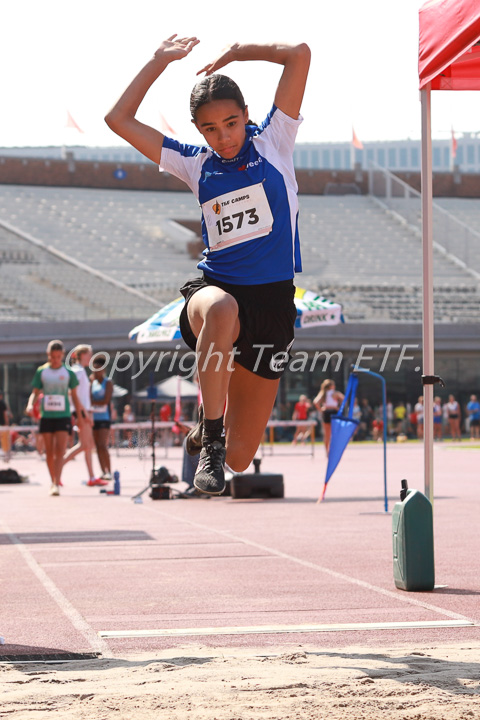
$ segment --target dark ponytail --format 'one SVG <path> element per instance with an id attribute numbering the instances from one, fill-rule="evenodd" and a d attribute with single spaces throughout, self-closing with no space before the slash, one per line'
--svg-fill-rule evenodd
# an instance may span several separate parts
<path id="1" fill-rule="evenodd" d="M 231 100 L 235 101 L 242 111 L 245 111 L 246 105 L 242 92 L 236 83 L 230 77 L 218 74 L 214 74 L 205 78 L 195 85 L 192 91 L 190 99 L 190 110 L 193 120 L 196 120 L 196 113 L 200 107 L 210 102 L 217 100 Z M 256 125 L 248 119 L 247 124 L 252 125 Z"/>

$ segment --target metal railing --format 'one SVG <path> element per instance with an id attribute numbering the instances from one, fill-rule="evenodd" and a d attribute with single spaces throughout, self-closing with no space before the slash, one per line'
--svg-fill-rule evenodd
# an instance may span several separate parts
<path id="1" fill-rule="evenodd" d="M 452 262 L 464 270 L 480 283 L 480 234 L 464 222 L 450 213 L 433 201 L 433 233 L 434 249 L 444 255 Z M 371 161 L 368 173 L 368 180 L 369 194 L 374 201 L 381 206 L 417 236 L 422 238 L 422 228 L 421 193 L 388 170 Z"/>

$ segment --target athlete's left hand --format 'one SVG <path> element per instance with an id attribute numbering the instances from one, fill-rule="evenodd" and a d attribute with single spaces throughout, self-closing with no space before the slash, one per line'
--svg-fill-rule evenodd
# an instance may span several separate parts
<path id="1" fill-rule="evenodd" d="M 235 54 L 236 44 L 227 46 L 223 49 L 218 57 L 212 62 L 205 65 L 202 69 L 197 72 L 197 76 L 204 72 L 206 76 L 212 75 L 211 74 L 235 60 Z"/>

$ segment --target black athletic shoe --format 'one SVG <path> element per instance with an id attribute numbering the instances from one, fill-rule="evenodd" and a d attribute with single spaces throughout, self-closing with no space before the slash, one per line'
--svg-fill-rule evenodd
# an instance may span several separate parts
<path id="1" fill-rule="evenodd" d="M 210 499 L 210 496 L 203 493 L 198 490 L 193 486 L 188 488 L 179 496 L 182 498 L 195 498 L 207 500 Z"/>
<path id="2" fill-rule="evenodd" d="M 198 466 L 194 478 L 194 486 L 200 491 L 209 495 L 219 495 L 224 492 L 226 485 L 224 473 L 224 466 L 226 454 L 226 450 L 223 438 L 222 440 L 216 440 L 203 446 L 200 455 Z"/>
<path id="3" fill-rule="evenodd" d="M 202 404 L 200 404 L 198 410 L 198 423 L 190 430 L 186 436 L 185 448 L 188 455 L 194 456 L 200 453 L 202 448 L 203 424 L 204 413 Z"/>

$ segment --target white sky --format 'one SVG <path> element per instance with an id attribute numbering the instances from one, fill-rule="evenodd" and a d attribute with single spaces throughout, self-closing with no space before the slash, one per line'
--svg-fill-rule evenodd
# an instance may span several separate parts
<path id="1" fill-rule="evenodd" d="M 420 138 L 420 111 L 417 68 L 418 40 L 418 10 L 424 0 L 342 0 L 266 0 L 254 2 L 179 0 L 170 3 L 146 0 L 125 3 L 118 0 L 42 0 L 7 0 L 1 14 L 3 31 L 0 46 L 0 146 L 27 145 L 120 145 L 124 143 L 106 127 L 102 117 L 164 38 L 176 32 L 180 36 L 196 35 L 202 41 L 185 60 L 170 65 L 147 95 L 138 115 L 143 121 L 158 127 L 160 111 L 185 142 L 198 142 L 202 140 L 190 122 L 188 105 L 190 92 L 197 79 L 194 74 L 229 42 L 307 41 L 312 51 L 312 63 L 302 113 L 305 119 L 298 136 L 298 142 L 350 141 L 352 124 L 361 141 Z M 451 125 L 457 134 L 477 131 L 480 102 L 479 93 L 432 92 L 432 133 L 434 138 L 449 138 Z M 271 106 L 281 67 L 264 63 L 235 63 L 221 70 L 239 82 L 254 120 L 262 121 Z M 67 108 L 84 133 L 65 128 Z"/>

